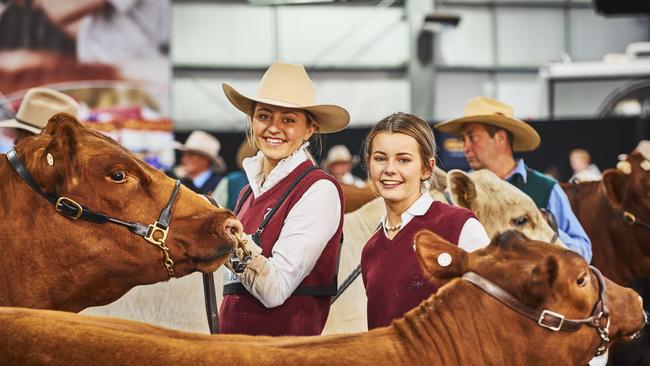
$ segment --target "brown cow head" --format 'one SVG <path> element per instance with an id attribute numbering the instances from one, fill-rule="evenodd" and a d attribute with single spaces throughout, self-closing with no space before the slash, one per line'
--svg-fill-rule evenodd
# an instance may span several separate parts
<path id="1" fill-rule="evenodd" d="M 447 173 L 447 187 L 451 194 L 452 202 L 456 205 L 466 208 L 474 212 L 481 221 L 490 237 L 507 230 L 517 230 L 534 239 L 544 241 L 551 241 L 555 234 L 531 198 L 514 186 L 503 180 L 487 169 L 483 169 L 468 174 L 460 170 L 453 170 Z"/>
<path id="2" fill-rule="evenodd" d="M 67 197 L 90 209 L 121 220 L 149 225 L 154 223 L 170 199 L 175 181 L 142 161 L 110 138 L 84 127 L 71 116 L 59 113 L 51 118 L 45 130 L 40 134 L 24 140 L 16 148 L 29 171 L 44 191 Z M 135 285 L 157 282 L 168 278 L 160 249 L 122 226 L 111 223 L 100 224 L 82 220 L 74 221 L 57 214 L 53 205 L 23 183 L 21 186 L 25 192 L 24 202 L 30 202 L 16 212 L 26 220 L 17 220 L 19 226 L 38 227 L 37 231 L 24 230 L 26 236 L 23 241 L 47 248 L 47 255 L 58 258 L 59 263 L 51 268 L 52 273 L 66 269 L 68 286 L 97 286 L 85 295 L 103 303 L 118 297 Z M 176 275 L 182 276 L 197 270 L 205 272 L 213 271 L 226 260 L 235 242 L 234 233 L 242 233 L 241 224 L 231 212 L 214 207 L 205 199 L 182 186 L 173 207 L 167 242 Z M 106 290 L 105 296 L 93 294 Z"/>
<path id="3" fill-rule="evenodd" d="M 650 141 L 645 144 L 641 143 L 639 148 L 630 154 L 617 165 L 618 169 L 609 169 L 604 173 L 602 182 L 605 188 L 606 194 L 613 208 L 621 212 L 625 211 L 633 214 L 635 219 L 650 225 L 650 150 Z M 644 235 L 650 235 L 650 231 L 645 230 Z"/>
<path id="4" fill-rule="evenodd" d="M 489 246 L 471 253 L 466 252 L 429 231 L 421 231 L 415 237 L 417 254 L 426 272 L 436 279 L 450 279 L 457 278 L 468 272 L 473 272 L 491 281 L 512 295 L 525 305 L 538 310 L 547 309 L 561 314 L 570 319 L 581 319 L 590 317 L 599 297 L 599 287 L 597 278 L 590 270 L 588 264 L 578 254 L 560 247 L 537 241 L 532 241 L 518 231 L 509 231 L 495 236 Z M 610 338 L 614 341 L 629 337 L 637 332 L 643 327 L 645 320 L 640 298 L 635 292 L 605 279 L 607 299 L 611 315 Z M 600 342 L 599 336 L 594 328 L 582 326 L 581 335 L 586 337 L 583 341 L 594 344 L 594 351 Z M 532 329 L 543 328 L 534 321 L 517 314 Z M 513 314 L 503 306 L 505 310 L 498 313 Z M 446 256 L 446 260 L 440 260 L 441 256 Z M 497 323 L 505 320 L 499 319 Z"/>

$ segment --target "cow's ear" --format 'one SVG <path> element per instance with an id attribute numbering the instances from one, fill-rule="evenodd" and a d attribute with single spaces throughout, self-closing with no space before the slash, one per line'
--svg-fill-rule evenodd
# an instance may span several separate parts
<path id="1" fill-rule="evenodd" d="M 434 168 L 433 174 L 434 180 L 435 181 L 437 186 L 436 188 L 441 191 L 444 191 L 447 187 L 447 172 L 441 169 L 436 165 Z"/>
<path id="2" fill-rule="evenodd" d="M 612 205 L 617 208 L 621 207 L 623 203 L 627 197 L 628 192 L 626 182 L 626 178 L 623 172 L 616 170 L 609 170 L 604 173 L 602 180 L 608 198 Z"/>
<path id="3" fill-rule="evenodd" d="M 552 291 L 558 276 L 558 261 L 556 257 L 549 255 L 532 270 L 524 285 L 524 299 L 521 300 L 529 306 L 535 308 L 542 304 L 542 303 Z"/>
<path id="4" fill-rule="evenodd" d="M 44 149 L 39 150 L 38 160 L 37 164 L 40 171 L 39 175 L 42 179 L 41 183 L 44 189 L 49 192 L 59 191 L 62 189 L 68 190 L 74 187 L 78 181 L 78 167 L 77 154 L 80 123 L 73 117 L 67 114 L 61 113 L 52 117 L 42 134 L 51 135 L 50 141 Z"/>
<path id="5" fill-rule="evenodd" d="M 463 250 L 432 232 L 427 230 L 424 230 L 417 233 L 414 238 L 416 252 L 421 264 L 426 272 L 434 279 L 438 279 L 443 280 L 461 276 L 463 264 L 467 253 Z"/>
<path id="6" fill-rule="evenodd" d="M 455 205 L 472 210 L 472 206 L 477 196 L 476 187 L 471 177 L 463 171 L 455 169 L 448 172 L 447 177 L 447 186 L 451 194 L 452 201 Z"/>

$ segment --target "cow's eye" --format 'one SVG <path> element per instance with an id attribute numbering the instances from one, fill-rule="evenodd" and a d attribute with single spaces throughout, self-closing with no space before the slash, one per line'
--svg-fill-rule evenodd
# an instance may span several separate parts
<path id="1" fill-rule="evenodd" d="M 528 217 L 524 216 L 521 216 L 514 219 L 513 218 L 513 223 L 517 226 L 523 226 L 527 224 L 528 222 Z"/>
<path id="2" fill-rule="evenodd" d="M 111 174 L 110 177 L 111 180 L 116 183 L 121 183 L 125 182 L 127 178 L 127 174 L 123 171 L 118 171 Z"/>
<path id="3" fill-rule="evenodd" d="M 586 283 L 586 277 L 584 276 L 582 276 L 577 279 L 576 284 L 581 287 L 583 287 Z"/>

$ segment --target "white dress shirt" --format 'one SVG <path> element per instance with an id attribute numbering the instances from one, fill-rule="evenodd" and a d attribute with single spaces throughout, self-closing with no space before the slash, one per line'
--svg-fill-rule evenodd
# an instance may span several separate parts
<path id="1" fill-rule="evenodd" d="M 247 288 L 252 295 L 268 308 L 281 306 L 312 270 L 327 244 L 337 230 L 341 219 L 341 205 L 338 191 L 333 182 L 324 179 L 316 182 L 310 187 L 290 210 L 285 220 L 279 236 L 268 259 L 272 269 L 266 277 L 256 279 L 255 288 Z M 248 158 L 243 161 L 243 166 L 251 186 L 253 196 L 257 197 L 270 189 L 283 179 L 301 164 L 310 158 L 305 149 L 309 144 L 306 143 L 292 155 L 280 161 L 264 180 L 262 175 L 263 155 L 260 151 L 255 157 Z"/>
<path id="2" fill-rule="evenodd" d="M 490 240 L 482 224 L 476 218 L 470 218 L 464 224 L 459 237 L 458 246 L 468 252 L 482 248 L 488 245 Z M 401 216 L 401 227 L 404 228 L 414 217 L 424 215 L 428 210 L 433 202 L 433 198 L 428 194 L 422 194 Z M 388 236 L 386 228 L 386 221 L 387 217 L 385 213 L 381 220 L 382 225 L 385 235 Z"/>

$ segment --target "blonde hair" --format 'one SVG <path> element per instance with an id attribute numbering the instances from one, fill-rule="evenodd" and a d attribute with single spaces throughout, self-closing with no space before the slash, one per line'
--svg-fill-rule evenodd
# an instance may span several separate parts
<path id="1" fill-rule="evenodd" d="M 433 177 L 433 171 L 428 164 L 429 159 L 436 158 L 436 153 L 437 148 L 433 131 L 427 122 L 415 115 L 401 112 L 397 112 L 384 118 L 375 125 L 365 138 L 362 147 L 363 164 L 370 179 L 369 165 L 372 143 L 376 135 L 382 132 L 395 133 L 400 133 L 414 138 L 418 145 L 421 158 L 422 158 L 423 169 L 431 173 L 427 180 L 422 180 L 421 189 L 432 187 L 437 188 L 437 183 Z"/>

